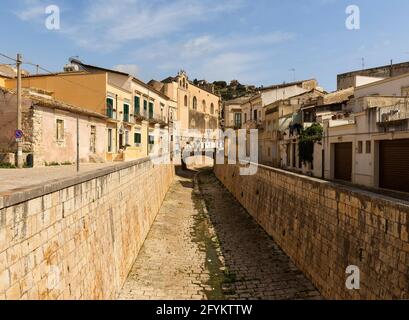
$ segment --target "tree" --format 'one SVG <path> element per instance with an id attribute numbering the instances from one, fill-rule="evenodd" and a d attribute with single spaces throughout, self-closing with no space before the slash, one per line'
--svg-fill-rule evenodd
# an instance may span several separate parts
<path id="1" fill-rule="evenodd" d="M 323 133 L 323 129 L 321 125 L 315 122 L 312 126 L 306 129 L 302 130 L 299 141 L 299 158 L 301 162 L 305 164 L 313 162 L 314 158 L 313 156 L 314 152 L 314 144 L 322 140 Z"/>

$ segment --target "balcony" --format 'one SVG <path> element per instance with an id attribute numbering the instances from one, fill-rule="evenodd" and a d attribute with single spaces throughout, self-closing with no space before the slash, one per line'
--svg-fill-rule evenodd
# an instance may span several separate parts
<path id="1" fill-rule="evenodd" d="M 113 120 L 117 121 L 117 113 L 115 109 L 111 108 L 107 108 L 106 111 L 106 116 L 110 119 L 108 120 Z"/>
<path id="2" fill-rule="evenodd" d="M 147 121 L 152 124 L 168 125 L 167 117 L 163 115 L 154 113 L 150 113 L 147 111 L 143 111 L 138 114 L 135 114 L 134 116 L 136 121 Z"/>

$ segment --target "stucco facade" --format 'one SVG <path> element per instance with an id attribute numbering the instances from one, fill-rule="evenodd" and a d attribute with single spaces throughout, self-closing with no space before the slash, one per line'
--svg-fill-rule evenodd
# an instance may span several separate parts
<path id="1" fill-rule="evenodd" d="M 77 154 L 77 118 L 79 122 L 79 137 L 80 141 L 79 156 L 81 162 L 103 162 L 105 158 L 105 138 L 106 122 L 105 117 L 97 113 L 69 105 L 53 99 L 49 96 L 35 92 L 26 90 L 23 95 L 22 107 L 23 115 L 23 150 L 26 162 L 31 162 L 35 166 L 41 166 L 53 164 L 70 164 L 76 162 Z M 0 125 L 2 129 L 0 135 L 0 152 L 7 153 L 13 153 L 17 150 L 14 135 L 17 123 L 16 98 L 14 93 L 4 89 L 0 98 Z M 32 157 L 32 161 L 27 161 L 28 154 Z"/>

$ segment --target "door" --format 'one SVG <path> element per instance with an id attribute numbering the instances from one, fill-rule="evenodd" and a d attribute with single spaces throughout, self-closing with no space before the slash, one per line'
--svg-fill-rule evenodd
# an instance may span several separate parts
<path id="1" fill-rule="evenodd" d="M 120 133 L 119 136 L 119 148 L 122 149 L 123 149 L 124 145 L 123 144 L 123 133 Z"/>
<path id="2" fill-rule="evenodd" d="M 406 192 L 409 192 L 409 138 L 404 140 L 387 140 L 379 142 L 379 186 L 383 188 Z"/>
<path id="3" fill-rule="evenodd" d="M 335 146 L 335 150 L 334 173 L 334 178 L 337 180 L 352 181 L 352 143 L 336 143 Z"/>
<path id="4" fill-rule="evenodd" d="M 93 154 L 97 153 L 96 152 L 96 128 L 95 126 L 91 126 L 91 130 L 90 143 L 90 152 Z"/>

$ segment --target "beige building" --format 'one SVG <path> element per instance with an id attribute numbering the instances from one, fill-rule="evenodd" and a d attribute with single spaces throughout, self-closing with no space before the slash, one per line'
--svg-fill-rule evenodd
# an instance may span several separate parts
<path id="1" fill-rule="evenodd" d="M 23 88 L 37 88 L 51 93 L 52 97 L 55 99 L 107 117 L 105 137 L 105 154 L 104 159 L 108 161 L 121 161 L 135 159 L 147 156 L 155 143 L 155 128 L 160 130 L 162 136 L 166 133 L 168 122 L 177 118 L 176 103 L 160 92 L 132 76 L 125 73 L 84 64 L 77 60 L 72 59 L 66 67 L 64 72 L 55 74 L 37 75 L 23 77 L 22 84 Z M 12 89 L 16 88 L 16 79 L 6 80 L 6 86 Z"/>
<path id="2" fill-rule="evenodd" d="M 26 165 L 35 167 L 47 165 L 72 164 L 76 162 L 77 154 L 77 120 L 80 143 L 79 156 L 81 162 L 103 162 L 105 157 L 105 141 L 106 119 L 104 115 L 59 101 L 54 99 L 50 93 L 40 90 L 25 89 L 23 93 L 22 108 L 23 129 L 24 134 L 23 145 L 23 152 Z M 0 99 L 0 144 L 0 151 L 4 162 L 15 163 L 15 154 L 17 147 L 14 133 L 17 127 L 17 99 L 15 91 L 2 88 Z"/>
<path id="3" fill-rule="evenodd" d="M 330 120 L 325 123 L 326 136 L 324 140 L 325 156 L 325 177 L 329 179 L 337 179 L 351 182 L 355 184 L 378 188 L 409 192 L 409 111 L 408 100 L 409 74 L 387 79 L 356 88 L 354 97 L 343 111 L 349 116 L 345 119 L 338 119 Z"/>
<path id="4" fill-rule="evenodd" d="M 249 101 L 249 97 L 241 97 L 232 100 L 223 102 L 222 119 L 222 123 L 221 124 L 224 129 L 241 129 L 244 123 L 242 105 Z"/>
<path id="5" fill-rule="evenodd" d="M 274 147 L 271 143 L 269 137 L 267 140 L 268 133 L 266 133 L 266 107 L 277 101 L 284 100 L 307 92 L 318 87 L 317 81 L 313 79 L 311 80 L 299 81 L 297 82 L 280 84 L 261 88 L 258 94 L 254 95 L 242 104 L 243 122 L 243 129 L 259 129 L 259 162 L 264 163 L 268 163 L 272 162 L 273 152 Z"/>
<path id="6" fill-rule="evenodd" d="M 189 135 L 183 132 L 190 129 L 194 129 L 202 134 L 207 130 L 217 130 L 220 126 L 219 118 L 221 109 L 221 99 L 207 88 L 203 88 L 195 85 L 190 81 L 185 71 L 180 71 L 176 77 L 170 77 L 160 82 L 153 80 L 149 82 L 151 86 L 165 95 L 172 101 L 176 102 L 177 109 L 176 118 L 180 122 L 182 145 L 190 139 Z M 215 141 L 219 138 L 215 135 L 211 138 Z"/>
<path id="7" fill-rule="evenodd" d="M 289 169 L 302 169 L 303 165 L 298 158 L 298 145 L 296 135 L 303 127 L 301 124 L 300 111 L 303 106 L 312 104 L 316 102 L 318 98 L 324 95 L 322 91 L 315 89 L 311 90 L 289 98 L 277 101 L 265 107 L 265 125 L 261 133 L 259 138 L 262 142 L 265 148 L 265 152 L 262 156 L 262 162 L 266 164 Z"/>

